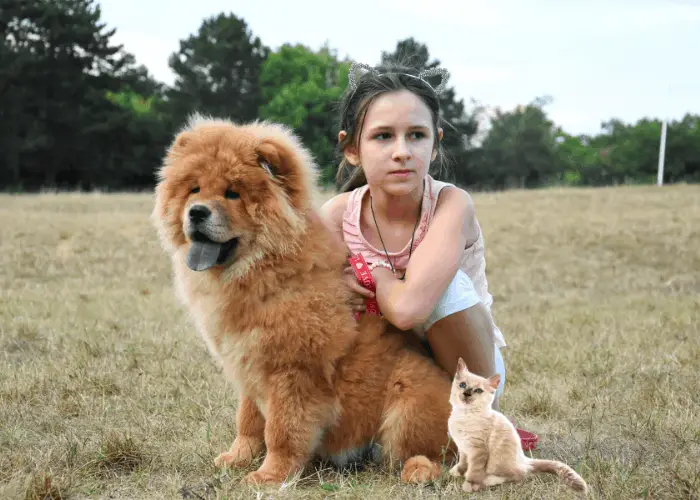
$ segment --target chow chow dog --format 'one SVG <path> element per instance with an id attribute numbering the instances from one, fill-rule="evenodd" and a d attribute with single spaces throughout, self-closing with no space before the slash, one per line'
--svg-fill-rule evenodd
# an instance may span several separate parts
<path id="1" fill-rule="evenodd" d="M 441 462 L 453 459 L 457 451 L 448 439 L 451 377 L 412 346 L 407 333 L 388 328 L 383 317 L 365 315 L 357 322 L 349 304 L 350 293 L 342 277 L 348 256 L 343 244 L 322 221 L 315 208 L 317 169 L 311 155 L 287 127 L 262 120 L 244 124 L 195 115 L 175 137 L 159 170 L 152 216 L 165 250 L 171 258 L 177 295 L 190 313 L 209 350 L 237 390 L 239 398 L 232 447 L 214 460 L 218 467 L 246 468 L 265 451 L 262 466 L 244 476 L 244 483 L 280 483 L 303 470 L 313 460 L 327 460 L 342 468 L 361 457 L 375 457 L 388 465 L 399 464 L 404 482 L 420 482 L 435 479 L 441 474 Z"/>

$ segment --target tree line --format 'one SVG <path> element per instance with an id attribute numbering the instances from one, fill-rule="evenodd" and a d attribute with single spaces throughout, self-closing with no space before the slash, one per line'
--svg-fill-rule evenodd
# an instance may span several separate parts
<path id="1" fill-rule="evenodd" d="M 333 185 L 339 157 L 336 147 L 338 123 L 337 106 L 348 81 L 349 59 L 340 59 L 329 45 L 316 50 L 289 42 L 273 51 L 238 16 L 226 12 L 205 19 L 197 31 L 182 41 L 167 61 L 175 76 L 172 86 L 157 81 L 130 54 L 111 40 L 116 32 L 102 21 L 99 4 L 92 0 L 3 0 L 0 6 L 0 33 L 4 34 L 0 52 L 0 190 L 29 191 L 47 188 L 125 190 L 153 188 L 155 171 L 171 139 L 192 111 L 246 121 L 262 117 L 290 125 L 314 154 L 321 169 L 323 184 Z M 449 86 L 441 97 L 446 123 L 444 144 L 449 153 L 449 168 L 438 176 L 471 189 L 533 188 L 552 185 L 589 186 L 655 182 L 656 178 L 661 120 L 646 118 L 630 125 L 611 118 L 596 135 L 571 135 L 551 121 L 545 110 L 550 98 L 540 97 L 508 111 L 497 109 L 484 130 L 485 108 L 472 99 L 466 102 Z M 664 182 L 700 182 L 700 116 L 690 114 L 669 124 Z M 409 59 L 419 70 L 440 66 L 440 60 L 431 56 L 426 45 L 412 38 L 399 41 L 394 49 L 380 52 L 381 62 Z"/>

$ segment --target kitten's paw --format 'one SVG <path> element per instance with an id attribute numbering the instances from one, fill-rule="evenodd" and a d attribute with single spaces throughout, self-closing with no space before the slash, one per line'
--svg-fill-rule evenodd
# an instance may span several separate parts
<path id="1" fill-rule="evenodd" d="M 469 470 L 465 476 L 465 480 L 471 483 L 482 484 L 485 478 L 485 473 L 482 471 L 475 471 Z"/>
<path id="2" fill-rule="evenodd" d="M 469 481 L 465 481 L 462 486 L 463 491 L 471 493 L 471 492 L 475 492 L 480 490 L 481 486 L 479 483 L 474 483 Z"/>
<path id="3" fill-rule="evenodd" d="M 464 477 L 465 473 L 466 473 L 466 469 L 462 468 L 458 465 L 456 465 L 450 469 L 449 474 L 454 477 Z"/>
<path id="4" fill-rule="evenodd" d="M 498 476 L 492 475 L 487 475 L 483 481 L 483 485 L 488 487 L 492 486 L 496 486 L 501 484 L 505 482 L 507 478 Z"/>

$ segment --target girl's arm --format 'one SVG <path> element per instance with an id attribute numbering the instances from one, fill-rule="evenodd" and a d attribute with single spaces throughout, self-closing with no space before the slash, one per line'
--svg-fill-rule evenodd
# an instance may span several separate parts
<path id="1" fill-rule="evenodd" d="M 326 226 L 331 232 L 337 241 L 339 248 L 349 254 L 349 251 L 344 240 L 342 226 L 342 220 L 349 193 L 341 193 L 327 201 L 320 209 L 320 216 Z M 351 302 L 353 310 L 359 312 L 364 312 L 366 307 L 365 302 L 366 298 L 374 298 L 375 294 L 360 284 L 348 264 L 344 277 L 349 288 L 356 294 Z"/>
<path id="2" fill-rule="evenodd" d="M 414 251 L 407 268 L 404 281 L 398 280 L 389 269 L 378 267 L 372 272 L 376 283 L 376 296 L 380 309 L 389 322 L 402 330 L 409 330 L 425 322 L 457 272 L 463 251 L 478 239 L 479 231 L 475 216 L 473 201 L 467 192 L 458 188 L 447 187 L 442 190 L 438 199 L 434 216 L 424 239 Z"/>

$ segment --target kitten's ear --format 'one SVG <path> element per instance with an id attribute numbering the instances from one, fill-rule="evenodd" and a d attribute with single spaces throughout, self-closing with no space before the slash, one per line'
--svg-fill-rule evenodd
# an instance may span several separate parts
<path id="1" fill-rule="evenodd" d="M 457 374 L 466 374 L 468 373 L 468 369 L 465 362 L 464 361 L 461 357 L 458 358 L 457 369 Z"/>
<path id="2" fill-rule="evenodd" d="M 492 389 L 497 390 L 500 383 L 501 378 L 501 374 L 495 374 L 488 379 L 489 385 L 490 385 Z"/>

